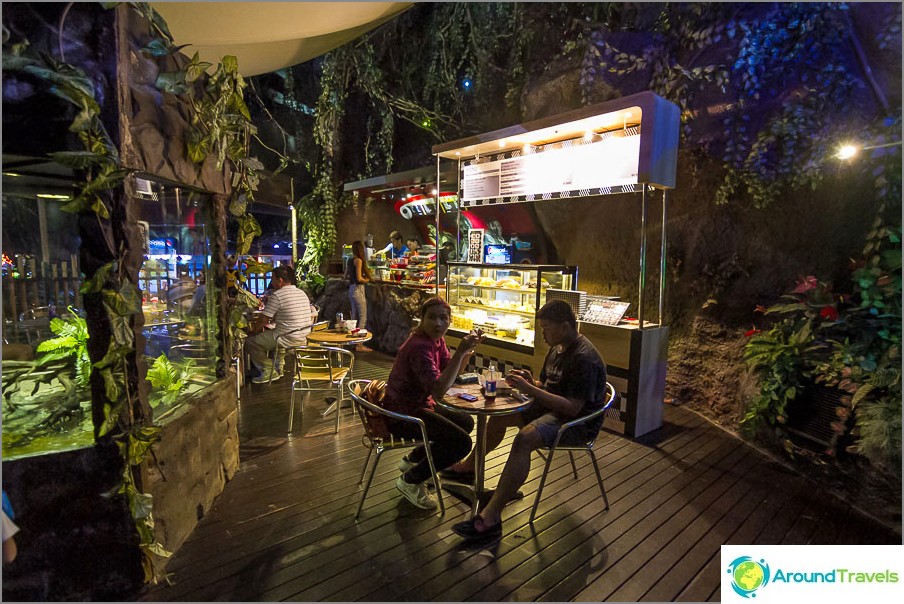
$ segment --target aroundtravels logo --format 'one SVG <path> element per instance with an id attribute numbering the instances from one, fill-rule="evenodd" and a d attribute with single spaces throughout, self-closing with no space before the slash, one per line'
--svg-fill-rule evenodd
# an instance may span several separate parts
<path id="1" fill-rule="evenodd" d="M 727 604 L 757 603 L 764 604 L 786 604 L 790 602 L 833 602 L 843 597 L 845 601 L 898 604 L 904 600 L 904 544 L 887 545 L 737 545 L 721 545 L 719 568 L 721 600 Z"/>
<path id="2" fill-rule="evenodd" d="M 770 567 L 763 559 L 756 561 L 749 556 L 741 556 L 731 561 L 726 572 L 731 576 L 731 586 L 737 594 L 745 598 L 755 598 L 757 590 L 766 586 L 770 579 Z"/>

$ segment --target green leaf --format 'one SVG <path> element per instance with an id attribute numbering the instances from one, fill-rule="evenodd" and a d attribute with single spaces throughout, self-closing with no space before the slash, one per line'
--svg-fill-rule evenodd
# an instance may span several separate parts
<path id="1" fill-rule="evenodd" d="M 130 508 L 133 518 L 138 519 L 148 519 L 152 518 L 151 514 L 153 508 L 152 504 L 153 498 L 150 494 L 136 492 L 130 499 Z"/>
<path id="2" fill-rule="evenodd" d="M 133 315 L 141 312 L 141 300 L 140 295 L 135 285 L 125 279 L 116 291 L 105 289 L 102 292 L 105 304 L 116 314 L 123 316 Z"/>
<path id="3" fill-rule="evenodd" d="M 149 545 L 142 545 L 143 548 L 145 548 L 154 554 L 166 558 L 172 557 L 172 552 L 167 550 L 159 543 L 154 543 Z"/>
<path id="4" fill-rule="evenodd" d="M 165 72 L 159 74 L 155 82 L 155 87 L 161 91 L 168 92 L 177 96 L 185 94 L 189 91 L 189 87 L 186 83 L 185 79 L 186 73 L 178 70 L 177 72 Z"/>
<path id="5" fill-rule="evenodd" d="M 113 339 L 116 345 L 121 347 L 134 348 L 134 333 L 129 322 L 128 316 L 113 313 L 108 311 Z"/>
<path id="6" fill-rule="evenodd" d="M 104 414 L 104 421 L 98 429 L 98 436 L 103 436 L 108 433 L 115 427 L 118 420 L 118 415 L 113 413 L 112 408 L 110 404 L 105 403 L 103 408 Z"/>
<path id="7" fill-rule="evenodd" d="M 61 211 L 69 213 L 79 213 L 86 212 L 91 209 L 91 203 L 89 199 L 83 196 L 79 196 L 60 207 Z"/>
<path id="8" fill-rule="evenodd" d="M 156 437 L 149 437 L 129 435 L 128 459 L 130 465 L 135 466 L 139 465 L 144 459 L 153 446 L 159 439 L 159 428 L 157 428 Z"/>
<path id="9" fill-rule="evenodd" d="M 103 201 L 100 197 L 96 197 L 93 204 L 91 204 L 90 209 L 94 211 L 100 218 L 105 219 L 109 219 L 110 217 L 109 211 Z"/>
<path id="10" fill-rule="evenodd" d="M 221 64 L 225 72 L 229 74 L 238 74 L 238 62 L 236 56 L 232 55 L 226 55 L 222 57 L 222 62 Z"/>
<path id="11" fill-rule="evenodd" d="M 246 215 L 238 218 L 239 226 L 237 237 L 237 251 L 238 255 L 246 255 L 250 249 L 252 243 L 255 236 L 259 236 L 262 232 L 260 225 L 252 215 Z"/>
<path id="12" fill-rule="evenodd" d="M 86 279 L 80 289 L 80 293 L 85 294 L 101 292 L 108 279 L 110 279 L 115 268 L 115 263 L 111 262 L 100 267 L 90 278 Z"/>
<path id="13" fill-rule="evenodd" d="M 189 45 L 187 44 L 177 46 L 159 38 L 155 38 L 147 45 L 141 49 L 142 54 L 153 57 L 160 57 L 173 55 Z"/>
<path id="14" fill-rule="evenodd" d="M 101 165 L 105 160 L 104 156 L 88 151 L 69 151 L 65 152 L 58 152 L 49 154 L 54 161 L 66 166 L 77 169 L 86 169 L 92 167 Z"/>

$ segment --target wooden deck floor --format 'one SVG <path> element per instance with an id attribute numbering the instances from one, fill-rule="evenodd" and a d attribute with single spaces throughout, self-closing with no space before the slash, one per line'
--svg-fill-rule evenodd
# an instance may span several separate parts
<path id="1" fill-rule="evenodd" d="M 537 457 L 520 499 L 506 507 L 504 538 L 490 547 L 469 547 L 449 530 L 468 515 L 467 505 L 447 495 L 445 516 L 413 508 L 393 487 L 401 451 L 385 454 L 358 523 L 353 518 L 360 496 L 358 480 L 366 453 L 357 419 L 345 409 L 339 434 L 333 434 L 334 416 L 322 418 L 323 398 L 309 397 L 302 426 L 287 439 L 289 379 L 268 385 L 249 385 L 243 393 L 239 431 L 242 439 L 240 470 L 168 566 L 174 584 L 146 588 L 140 599 L 150 601 L 465 601 L 590 601 L 704 601 L 720 599 L 720 544 L 900 544 L 902 537 L 686 409 L 667 407 L 664 427 L 636 441 L 604 432 L 596 446 L 611 507 L 605 512 L 587 455 L 577 457 L 579 480 L 574 480 L 565 454 L 555 459 L 534 526 L 527 522 L 542 467 Z M 386 377 L 392 359 L 378 353 L 358 354 L 357 377 Z M 502 469 L 513 429 L 504 445 L 487 458 L 487 476 L 491 486 Z"/>

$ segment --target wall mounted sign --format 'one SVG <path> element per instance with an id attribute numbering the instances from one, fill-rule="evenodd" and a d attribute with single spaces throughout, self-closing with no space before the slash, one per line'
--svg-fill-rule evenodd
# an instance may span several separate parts
<path id="1" fill-rule="evenodd" d="M 637 192 L 646 186 L 669 190 L 675 187 L 680 118 L 679 106 L 647 91 L 564 113 L 434 146 L 431 151 L 438 157 L 457 161 L 460 168 L 460 205 L 464 208 L 532 201 Z"/>
<path id="2" fill-rule="evenodd" d="M 538 198 L 567 197 L 605 194 L 628 184 L 632 192 L 637 183 L 640 146 L 640 135 L 638 126 L 623 130 L 594 136 L 587 140 L 583 138 L 543 146 L 540 151 L 530 146 L 462 163 L 462 201 L 464 206 L 485 200 L 489 202 L 503 198 L 509 201 L 531 201 Z"/>

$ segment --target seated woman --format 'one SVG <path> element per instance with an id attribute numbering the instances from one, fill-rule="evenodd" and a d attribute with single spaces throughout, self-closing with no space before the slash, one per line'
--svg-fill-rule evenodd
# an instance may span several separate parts
<path id="1" fill-rule="evenodd" d="M 421 322 L 399 349 L 388 379 L 382 406 L 388 410 L 420 418 L 424 421 L 436 470 L 443 469 L 466 456 L 472 447 L 470 433 L 473 428 L 473 419 L 467 414 L 449 411 L 435 405 L 434 401 L 441 399 L 465 366 L 469 356 L 483 339 L 483 334 L 469 334 L 451 356 L 443 337 L 451 324 L 451 309 L 445 301 L 439 298 L 432 298 L 423 303 L 420 312 Z M 434 509 L 437 504 L 435 498 L 427 490 L 425 482 L 432 476 L 424 447 L 420 446 L 409 453 L 398 466 L 403 473 L 396 482 L 397 489 L 414 505 L 423 509 Z M 388 419 L 387 426 L 393 434 L 400 437 L 421 439 L 419 427 L 411 423 Z"/>

